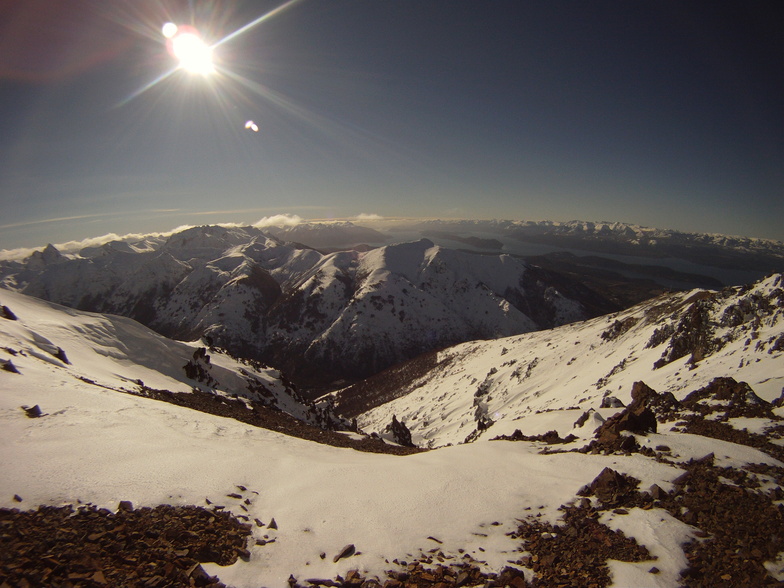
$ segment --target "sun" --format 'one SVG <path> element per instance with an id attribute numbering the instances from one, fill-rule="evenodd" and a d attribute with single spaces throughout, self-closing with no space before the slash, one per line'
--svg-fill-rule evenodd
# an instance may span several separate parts
<path id="1" fill-rule="evenodd" d="M 221 37 L 218 33 L 219 27 L 212 27 L 215 23 L 208 20 L 203 24 L 208 32 L 209 43 L 205 42 L 199 31 L 194 26 L 167 21 L 162 25 L 153 24 L 150 30 L 148 22 L 137 23 L 132 21 L 127 24 L 128 28 L 135 31 L 143 28 L 145 36 L 159 40 L 163 36 L 168 53 L 176 62 L 176 66 L 170 67 L 117 103 L 114 107 L 121 107 L 145 93 L 171 77 L 180 70 L 190 74 L 213 77 L 210 81 L 211 85 L 224 84 L 230 79 L 238 84 L 263 95 L 269 95 L 268 91 L 260 85 L 231 71 L 221 55 L 215 62 L 215 51 L 220 52 L 221 46 L 247 33 L 271 18 L 278 15 L 302 1 L 303 0 L 287 0 L 280 5 L 245 24 L 232 32 Z"/>
<path id="2" fill-rule="evenodd" d="M 179 62 L 179 68 L 195 74 L 208 75 L 216 71 L 213 61 L 212 48 L 205 43 L 195 28 L 185 25 L 179 25 L 169 22 L 162 27 L 162 33 L 167 39 L 167 49 Z"/>

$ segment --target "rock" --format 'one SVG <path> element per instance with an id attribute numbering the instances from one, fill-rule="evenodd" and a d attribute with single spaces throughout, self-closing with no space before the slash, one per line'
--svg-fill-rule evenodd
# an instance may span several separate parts
<path id="1" fill-rule="evenodd" d="M 570 443 L 578 438 L 571 434 L 565 438 L 561 438 L 555 429 L 542 434 L 529 436 L 524 434 L 517 428 L 512 435 L 500 435 L 491 439 L 491 440 L 518 441 L 534 441 L 543 442 L 549 444 L 563 444 Z"/>
<path id="2" fill-rule="evenodd" d="M 739 382 L 729 377 L 720 377 L 714 379 L 706 386 L 687 395 L 681 403 L 685 408 L 698 412 L 704 416 L 709 414 L 718 413 L 728 418 L 741 417 L 759 417 L 770 418 L 774 416 L 772 412 L 773 405 L 760 398 L 746 382 Z"/>
<path id="3" fill-rule="evenodd" d="M 15 373 L 19 374 L 20 373 L 16 367 L 11 360 L 4 360 L 0 359 L 0 369 L 11 373 Z"/>
<path id="4" fill-rule="evenodd" d="M 412 440 L 410 431 L 403 422 L 397 420 L 395 415 L 393 415 L 391 424 L 387 426 L 385 430 L 391 434 L 395 442 L 406 447 L 413 447 L 415 446 Z"/>
<path id="5" fill-rule="evenodd" d="M 36 405 L 32 407 L 23 406 L 21 407 L 25 412 L 27 417 L 32 418 L 38 418 L 42 416 L 42 412 L 39 406 L 40 405 Z"/>
<path id="6" fill-rule="evenodd" d="M 272 518 L 272 519 L 268 525 L 268 528 L 271 529 L 277 530 L 278 528 L 278 526 L 274 518 Z"/>
<path id="7" fill-rule="evenodd" d="M 18 320 L 15 314 L 6 306 L 2 305 L 0 308 L 0 318 L 11 320 Z"/>
<path id="8" fill-rule="evenodd" d="M 13 497 L 13 500 L 16 502 L 22 502 L 23 499 L 17 494 L 16 493 Z"/>
<path id="9" fill-rule="evenodd" d="M 605 396 L 602 400 L 600 408 L 624 408 L 625 406 L 623 402 L 617 398 L 613 396 Z"/>
<path id="10" fill-rule="evenodd" d="M 675 398 L 673 394 L 669 392 L 659 394 L 654 390 L 641 381 L 634 383 L 631 391 L 632 401 L 630 407 L 638 408 L 644 406 L 650 409 L 657 415 L 667 415 L 681 408 L 680 404 Z"/>
<path id="11" fill-rule="evenodd" d="M 118 505 L 118 511 L 131 512 L 134 510 L 133 505 L 131 501 L 120 501 Z"/>
<path id="12" fill-rule="evenodd" d="M 313 579 L 306 579 L 305 582 L 312 585 L 317 586 L 337 587 L 341 585 L 340 584 L 330 579 L 311 578 Z"/>
<path id="13" fill-rule="evenodd" d="M 341 559 L 346 558 L 351 556 L 355 554 L 356 549 L 354 544 L 347 544 L 333 559 L 333 563 L 337 563 Z"/>
<path id="14" fill-rule="evenodd" d="M 583 426 L 590 416 L 590 411 L 584 411 L 581 415 L 573 424 L 573 428 L 578 428 Z"/>
<path id="15" fill-rule="evenodd" d="M 581 428 L 586 425 L 590 418 L 593 422 L 594 427 L 593 429 L 594 433 L 606 420 L 598 413 L 594 409 L 590 409 L 582 413 L 582 414 L 573 424 L 573 429 Z"/>
<path id="16" fill-rule="evenodd" d="M 54 355 L 54 356 L 65 364 L 70 365 L 71 363 L 68 359 L 65 352 L 61 347 L 57 347 L 57 351 Z"/>
<path id="17" fill-rule="evenodd" d="M 626 476 L 610 468 L 606 467 L 591 483 L 589 487 L 591 491 L 599 500 L 603 506 L 608 507 L 622 504 L 636 492 L 638 481 L 630 476 Z"/>
<path id="18" fill-rule="evenodd" d="M 680 475 L 674 480 L 673 479 L 673 483 L 676 487 L 679 486 L 685 486 L 689 481 L 691 477 L 691 472 L 687 471 Z"/>
<path id="19" fill-rule="evenodd" d="M 607 419 L 597 430 L 595 435 L 600 444 L 610 449 L 634 450 L 636 443 L 620 440 L 622 431 L 627 431 L 637 434 L 644 434 L 657 431 L 657 422 L 655 413 L 646 405 L 659 395 L 642 382 L 637 382 L 633 385 L 632 394 L 633 402 L 621 412 Z"/>

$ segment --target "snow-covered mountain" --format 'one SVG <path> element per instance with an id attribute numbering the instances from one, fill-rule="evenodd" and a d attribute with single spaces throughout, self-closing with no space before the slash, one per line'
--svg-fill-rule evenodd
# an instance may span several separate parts
<path id="1" fill-rule="evenodd" d="M 412 378 L 429 395 L 419 400 L 417 390 L 398 400 L 418 409 L 417 419 L 404 417 L 418 441 L 459 439 L 465 406 L 497 420 L 474 442 L 401 456 L 361 452 L 318 442 L 329 434 L 354 439 L 359 434 L 322 431 L 306 441 L 232 417 L 193 410 L 188 403 L 158 402 L 155 393 L 165 389 L 186 397 L 241 402 L 244 415 L 259 401 L 308 419 L 309 411 L 274 369 L 243 363 L 199 345 L 171 342 L 126 318 L 81 312 L 9 291 L 0 291 L 0 546 L 0 583 L 10 585 L 207 585 L 216 580 L 235 588 L 329 586 L 586 586 L 773 585 L 784 580 L 782 408 L 768 404 L 782 386 L 782 275 L 776 275 L 749 288 L 673 295 L 610 317 L 492 342 L 471 343 L 431 355 L 436 369 Z M 706 380 L 728 370 L 754 387 L 725 378 Z M 232 542 L 221 534 L 226 521 L 233 521 Z M 640 375 L 662 394 L 639 383 L 624 385 Z M 402 276 L 414 277 L 412 267 L 395 266 Z M 496 433 L 507 437 L 484 443 Z"/>
<path id="2" fill-rule="evenodd" d="M 201 342 L 187 343 L 167 339 L 136 322 L 124 317 L 83 312 L 3 289 L 0 293 L 0 367 L 4 372 L 16 374 L 15 378 L 4 381 L 4 387 L 12 385 L 24 392 L 26 404 L 32 407 L 39 403 L 35 388 L 43 381 L 51 388 L 86 388 L 112 390 L 140 396 L 175 398 L 184 395 L 214 398 L 218 403 L 238 398 L 250 410 L 257 406 L 283 412 L 301 421 L 320 427 L 347 426 L 347 422 L 336 417 L 327 404 L 317 405 L 303 400 L 281 372 L 257 362 L 236 359 L 215 349 L 208 350 Z"/>
<path id="3" fill-rule="evenodd" d="M 370 245 L 377 246 L 387 244 L 389 240 L 388 235 L 374 229 L 358 225 L 349 221 L 335 221 L 331 222 L 319 222 L 301 223 L 291 226 L 278 227 L 274 226 L 265 227 L 264 231 L 284 241 L 303 243 L 321 250 L 336 248 L 346 248 L 358 245 Z"/>
<path id="4" fill-rule="evenodd" d="M 500 337 L 550 327 L 594 316 L 617 306 L 577 283 L 507 255 L 478 255 L 438 247 L 428 240 L 390 245 L 367 251 L 340 251 L 329 254 L 281 240 L 253 227 L 231 228 L 211 226 L 191 228 L 175 234 L 157 248 L 152 241 L 125 246 L 112 243 L 66 257 L 51 245 L 22 262 L 5 262 L 0 268 L 3 285 L 33 296 L 83 310 L 118 314 L 132 318 L 167 336 L 190 341 L 202 336 L 237 355 L 263 359 L 306 381 L 363 377 L 426 351 L 464 341 Z"/>
<path id="5" fill-rule="evenodd" d="M 628 405 L 633 382 L 642 381 L 660 393 L 671 393 L 678 399 L 718 377 L 731 377 L 748 383 L 760 397 L 770 402 L 784 393 L 784 275 L 777 273 L 751 286 L 728 288 L 718 291 L 692 291 L 661 296 L 621 312 L 549 330 L 490 341 L 469 342 L 418 358 L 336 393 L 338 412 L 358 419 L 360 427 L 367 431 L 382 431 L 395 415 L 411 432 L 415 445 L 436 446 L 459 443 L 468 439 L 491 438 L 520 429 L 526 434 L 527 418 L 540 412 L 573 409 L 575 419 L 586 409 L 617 401 Z"/>
<path id="6" fill-rule="evenodd" d="M 500 220 L 487 221 L 467 220 L 454 221 L 432 220 L 415 225 L 418 230 L 424 233 L 434 231 L 473 235 L 478 234 L 504 236 L 522 242 L 598 253 L 649 258 L 676 258 L 702 265 L 735 270 L 751 270 L 764 273 L 784 271 L 784 243 L 775 240 L 716 234 L 682 232 L 670 229 L 655 228 L 620 222 L 604 222 L 572 221 L 567 222 Z"/>

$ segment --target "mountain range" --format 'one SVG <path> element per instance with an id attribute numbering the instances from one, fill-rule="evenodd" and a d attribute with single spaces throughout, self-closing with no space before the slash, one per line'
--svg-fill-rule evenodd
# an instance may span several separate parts
<path id="1" fill-rule="evenodd" d="M 784 580 L 783 495 L 784 275 L 774 274 L 749 286 L 669 293 L 609 315 L 491 341 L 473 341 L 428 353 L 315 402 L 305 401 L 277 368 L 232 357 L 207 341 L 171 341 L 128 318 L 75 310 L 10 290 L 0 290 L 0 461 L 1 581 L 11 585 L 210 585 L 236 588 L 338 586 L 426 586 L 507 585 L 516 587 L 564 585 L 633 586 L 775 585 Z M 388 262 L 404 277 L 416 270 L 397 264 L 416 257 L 408 253 Z M 67 265 L 51 247 L 41 254 L 43 265 Z M 434 247 L 416 241 L 407 247 L 426 252 Z M 407 439 L 431 450 L 401 446 Z M 291 259 L 312 251 L 293 248 Z"/>
<path id="2" fill-rule="evenodd" d="M 533 415 L 553 411 L 573 411 L 575 420 L 588 408 L 629 405 L 634 382 L 643 381 L 654 389 L 682 398 L 687 391 L 706 385 L 715 377 L 731 377 L 749 384 L 768 403 L 784 395 L 784 275 L 777 273 L 755 284 L 712 291 L 697 290 L 663 295 L 620 312 L 547 330 L 489 341 L 473 341 L 418 357 L 335 393 L 336 409 L 348 418 L 358 417 L 361 429 L 381 432 L 394 417 L 407 425 L 415 444 L 432 447 L 509 434 L 519 427 L 526 434 L 526 423 Z"/>
<path id="3" fill-rule="evenodd" d="M 328 253 L 280 238 L 258 228 L 206 226 L 182 230 L 164 241 L 114 242 L 65 255 L 52 245 L 24 260 L 1 262 L 0 277 L 6 287 L 69 307 L 130 317 L 169 337 L 184 340 L 207 339 L 212 346 L 226 349 L 235 355 L 262 360 L 287 371 L 297 382 L 322 384 L 341 379 L 357 380 L 427 351 L 470 340 L 494 338 L 544 329 L 619 310 L 619 303 L 569 277 L 508 254 L 480 254 L 441 247 L 426 239 L 371 248 L 352 248 Z M 367 230 L 344 224 L 329 230 L 312 226 L 313 235 L 337 244 L 336 231 L 353 239 L 370 236 Z"/>

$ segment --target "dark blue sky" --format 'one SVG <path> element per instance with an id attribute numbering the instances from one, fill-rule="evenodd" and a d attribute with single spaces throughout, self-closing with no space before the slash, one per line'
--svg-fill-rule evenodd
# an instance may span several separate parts
<path id="1" fill-rule="evenodd" d="M 0 3 L 0 248 L 32 246 L 104 234 L 166 230 L 181 224 L 252 221 L 284 212 L 307 218 L 341 218 L 366 213 L 390 216 L 623 221 L 658 227 L 784 239 L 784 2 L 765 2 L 429 0 L 298 0 L 214 50 L 219 72 L 206 78 L 180 70 L 136 96 L 140 89 L 177 64 L 166 52 L 160 28 L 165 21 L 194 25 L 211 44 L 284 3 L 280 2 L 34 0 Z M 249 118 L 259 124 L 258 134 L 243 128 Z"/>

